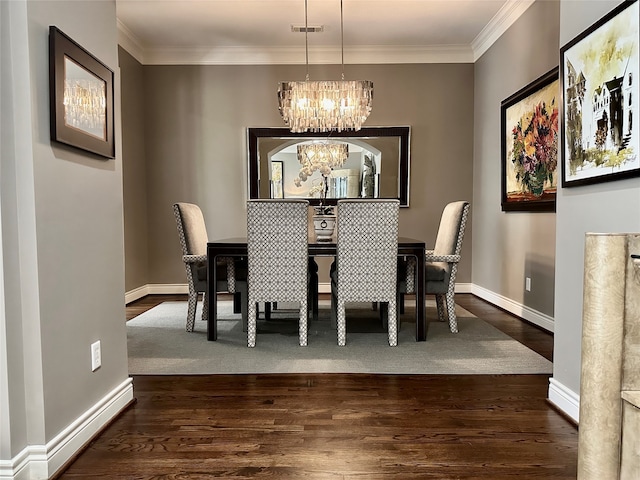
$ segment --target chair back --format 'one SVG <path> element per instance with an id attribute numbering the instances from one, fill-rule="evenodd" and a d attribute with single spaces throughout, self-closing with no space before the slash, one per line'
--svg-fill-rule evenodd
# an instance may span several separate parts
<path id="1" fill-rule="evenodd" d="M 309 202 L 305 200 L 282 200 L 267 199 L 263 200 L 248 200 L 247 205 L 248 288 L 250 301 L 291 301 L 296 298 L 306 297 L 308 265 L 308 210 Z"/>
<path id="2" fill-rule="evenodd" d="M 433 252 L 435 256 L 442 255 L 459 255 L 464 235 L 470 204 L 466 201 L 458 201 L 447 204 L 443 211 Z M 441 264 L 448 273 L 452 264 L 446 263 Z"/>
<path id="3" fill-rule="evenodd" d="M 197 205 L 189 203 L 176 203 L 174 206 L 174 212 L 176 219 L 180 241 L 184 255 L 206 255 L 208 238 L 206 227 L 203 215 L 201 210 Z"/>
<path id="4" fill-rule="evenodd" d="M 399 203 L 397 199 L 370 199 L 365 200 L 338 200 L 337 205 L 337 255 L 336 259 L 338 296 L 342 296 L 350 301 L 374 301 L 395 296 L 397 277 L 397 246 Z"/>

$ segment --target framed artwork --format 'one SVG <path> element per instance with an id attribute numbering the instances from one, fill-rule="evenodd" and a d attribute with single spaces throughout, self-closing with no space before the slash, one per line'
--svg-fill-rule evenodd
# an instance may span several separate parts
<path id="1" fill-rule="evenodd" d="M 283 161 L 271 161 L 271 198 L 278 199 L 284 199 L 283 183 L 284 185 L 284 172 Z"/>
<path id="2" fill-rule="evenodd" d="M 114 73 L 109 68 L 54 26 L 49 26 L 50 122 L 51 140 L 68 145 L 108 158 L 115 158 L 114 137 L 114 102 L 113 89 Z"/>
<path id="3" fill-rule="evenodd" d="M 557 185 L 559 94 L 558 66 L 507 98 L 501 104 L 501 143 L 502 211 L 555 211 Z"/>
<path id="4" fill-rule="evenodd" d="M 640 114 L 638 105 L 640 100 L 639 35 L 639 12 L 637 0 L 630 0 L 623 3 L 567 44 L 561 48 L 561 75 L 563 99 L 562 160 L 562 187 L 570 187 L 640 176 L 639 140 Z"/>

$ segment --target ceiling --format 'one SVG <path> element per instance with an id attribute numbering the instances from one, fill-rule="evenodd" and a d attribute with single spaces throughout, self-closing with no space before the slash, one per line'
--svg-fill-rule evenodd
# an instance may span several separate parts
<path id="1" fill-rule="evenodd" d="M 292 26 L 305 26 L 305 0 L 116 0 L 120 44 L 143 64 L 293 64 L 305 62 L 305 33 L 292 32 Z M 535 0 L 343 0 L 344 24 L 344 49 L 345 63 L 385 63 L 474 62 Z M 321 33 L 308 33 L 309 63 L 340 63 L 340 0 L 308 0 L 308 26 L 324 26 Z"/>

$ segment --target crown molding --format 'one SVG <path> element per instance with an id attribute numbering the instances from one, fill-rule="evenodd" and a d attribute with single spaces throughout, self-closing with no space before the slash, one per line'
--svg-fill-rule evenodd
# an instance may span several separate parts
<path id="1" fill-rule="evenodd" d="M 144 65 L 178 65 L 183 64 L 206 65 L 259 65 L 286 64 L 299 65 L 305 63 L 305 49 L 298 47 L 269 47 L 260 49 L 239 47 L 213 48 L 208 47 L 190 48 L 172 48 L 146 50 L 144 54 Z M 427 63 L 472 63 L 474 54 L 469 45 L 452 45 L 450 46 L 424 47 L 420 46 L 369 46 L 345 48 L 345 64 L 382 64 Z M 316 47 L 309 50 L 309 64 L 341 64 L 341 53 L 339 47 Z"/>
<path id="2" fill-rule="evenodd" d="M 477 61 L 510 27 L 536 0 L 508 0 L 485 27 L 471 43 L 474 54 L 473 62 Z"/>
<path id="3" fill-rule="evenodd" d="M 117 18 L 118 44 L 122 47 L 140 63 L 145 65 L 144 58 L 144 49 L 140 40 Z"/>
<path id="4" fill-rule="evenodd" d="M 536 0 L 508 0 L 487 25 L 469 45 L 417 46 L 383 46 L 375 45 L 356 47 L 345 47 L 345 64 L 399 64 L 422 63 L 475 63 Z M 189 47 L 162 47 L 158 48 L 146 47 L 118 18 L 118 43 L 143 65 L 288 65 L 303 64 L 305 57 L 304 47 L 219 47 L 211 46 Z M 310 64 L 340 64 L 341 52 L 338 46 L 330 47 L 313 47 L 309 49 Z"/>

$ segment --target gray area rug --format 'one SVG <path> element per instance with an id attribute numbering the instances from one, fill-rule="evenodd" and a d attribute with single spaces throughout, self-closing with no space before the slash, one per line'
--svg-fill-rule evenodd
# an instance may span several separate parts
<path id="1" fill-rule="evenodd" d="M 262 373 L 368 373 L 393 374 L 552 374 L 552 363 L 487 323 L 458 306 L 459 334 L 450 333 L 446 324 L 438 321 L 434 304 L 427 303 L 428 330 L 426 342 L 415 342 L 414 308 L 407 307 L 401 318 L 398 347 L 388 347 L 387 334 L 371 305 L 357 305 L 347 309 L 347 346 L 337 347 L 336 331 L 330 328 L 328 302 L 321 302 L 319 322 L 309 322 L 308 347 L 298 347 L 296 311 L 279 308 L 270 322 L 259 320 L 256 347 L 251 349 L 246 346 L 246 334 L 243 330 L 239 314 L 233 314 L 231 301 L 220 301 L 219 305 L 218 341 L 210 342 L 206 340 L 206 322 L 200 321 L 200 306 L 194 332 L 185 332 L 187 302 L 165 302 L 127 322 L 129 373 L 137 375 L 152 374 L 239 374 Z"/>

